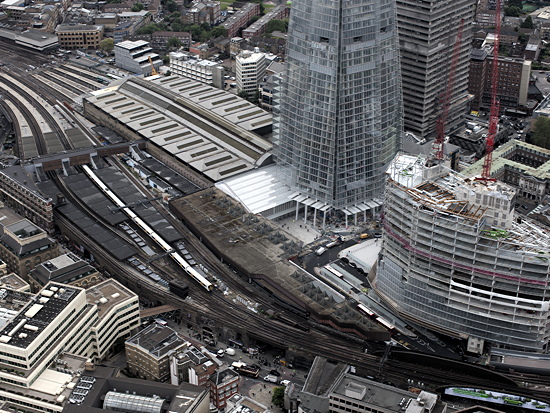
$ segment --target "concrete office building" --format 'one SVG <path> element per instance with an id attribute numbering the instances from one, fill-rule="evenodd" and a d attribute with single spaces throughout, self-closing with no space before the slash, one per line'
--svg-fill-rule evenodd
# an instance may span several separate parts
<path id="1" fill-rule="evenodd" d="M 420 3 L 414 0 L 397 0 L 397 17 L 398 21 L 404 110 L 405 114 L 404 123 L 405 130 L 423 138 L 435 135 L 437 119 L 441 111 L 442 96 L 445 92 L 460 22 L 464 18 L 464 25 L 451 96 L 449 114 L 447 122 L 450 128 L 458 124 L 467 110 L 468 94 L 468 73 L 475 3 L 468 0 L 459 0 L 451 2 L 443 2 L 436 0 L 430 0 Z"/>
<path id="2" fill-rule="evenodd" d="M 439 166 L 428 168 L 423 157 L 398 155 L 388 170 L 384 204 L 384 227 L 383 244 L 376 274 L 370 274 L 372 285 L 382 299 L 402 317 L 446 335 L 469 340 L 470 350 L 482 353 L 484 340 L 490 342 L 493 349 L 497 348 L 542 353 L 547 352 L 550 338 L 550 302 L 547 296 L 548 275 L 550 271 L 550 235 L 536 221 L 515 215 L 516 190 L 504 183 L 476 181 L 473 176 L 465 177 Z"/>
<path id="3" fill-rule="evenodd" d="M 158 70 L 162 64 L 158 54 L 152 52 L 152 50 L 148 42 L 141 40 L 137 41 L 125 41 L 115 44 L 114 53 L 115 51 L 115 62 L 116 66 L 129 71 L 147 76 L 151 75 L 153 68 L 149 60 L 150 58 L 156 71 Z"/>
<path id="4" fill-rule="evenodd" d="M 68 357 L 82 361 L 79 365 L 83 368 L 86 360 L 100 360 L 108 354 L 117 339 L 129 335 L 129 331 L 140 324 L 138 296 L 113 280 L 108 280 L 88 290 L 51 282 L 36 295 L 7 289 L 0 289 L 0 350 L 3 355 L 0 365 L 0 399 L 23 409 L 28 408 L 51 412 L 61 411 L 63 402 L 71 391 L 70 382 L 79 372 L 58 359 Z M 57 365 L 57 370 L 51 367 Z"/>
<path id="5" fill-rule="evenodd" d="M 239 55 L 236 58 L 236 76 L 237 90 L 246 92 L 248 95 L 252 95 L 258 90 L 259 84 L 263 81 L 268 62 L 264 53 L 261 53 L 258 48 L 255 48 L 254 52 L 250 51 L 241 51 Z"/>
<path id="6" fill-rule="evenodd" d="M 341 210 L 347 215 L 355 214 L 378 206 L 367 203 L 382 194 L 384 183 L 384 172 L 400 146 L 402 131 L 402 108 L 395 3 L 388 0 L 361 0 L 353 4 L 337 1 L 327 3 L 314 0 L 297 0 L 292 6 L 288 30 L 286 70 L 282 80 L 280 96 L 274 115 L 275 154 L 282 171 L 281 177 L 297 194 L 294 201 L 312 207 L 315 213 L 333 208 Z"/>
<path id="7" fill-rule="evenodd" d="M 64 49 L 98 49 L 100 43 L 103 39 L 103 34 L 104 30 L 103 26 L 99 25 L 73 24 L 62 24 L 57 27 L 56 31 L 57 37 L 58 35 L 59 46 Z"/>

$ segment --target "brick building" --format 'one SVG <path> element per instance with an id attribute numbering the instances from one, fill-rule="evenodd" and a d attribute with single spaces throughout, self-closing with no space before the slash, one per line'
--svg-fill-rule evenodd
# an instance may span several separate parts
<path id="1" fill-rule="evenodd" d="M 103 26 L 97 25 L 75 24 L 62 24 L 57 27 L 56 31 L 59 41 L 60 47 L 64 49 L 98 49 L 101 41 L 103 40 L 103 36 L 104 30 Z"/>
<path id="2" fill-rule="evenodd" d="M 239 382 L 240 376 L 227 366 L 226 368 L 219 370 L 210 376 L 208 383 L 208 386 L 210 390 L 210 399 L 212 404 L 219 409 L 224 409 L 227 404 L 227 400 L 239 391 Z"/>

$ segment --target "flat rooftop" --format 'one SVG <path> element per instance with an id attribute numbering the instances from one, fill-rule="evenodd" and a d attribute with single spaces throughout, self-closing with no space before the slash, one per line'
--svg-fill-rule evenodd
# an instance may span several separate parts
<path id="1" fill-rule="evenodd" d="M 103 315 L 115 306 L 131 297 L 137 297 L 137 295 L 119 283 L 112 279 L 108 279 L 91 287 L 86 290 L 86 297 L 88 302 L 97 304 L 98 308 L 98 316 L 101 321 Z"/>
<path id="2" fill-rule="evenodd" d="M 82 289 L 55 283 L 50 283 L 39 293 L 35 295 L 37 301 L 29 301 L 28 299 L 26 304 L 12 320 L 11 322 L 0 329 L 0 343 L 4 343 L 16 347 L 25 349 L 39 336 L 44 328 L 53 322 L 58 316 L 77 296 Z M 20 293 L 23 298 L 27 298 L 28 294 Z"/>

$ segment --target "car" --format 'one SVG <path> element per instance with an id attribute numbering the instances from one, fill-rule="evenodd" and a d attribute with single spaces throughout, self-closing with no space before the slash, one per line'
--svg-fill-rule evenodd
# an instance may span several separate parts
<path id="1" fill-rule="evenodd" d="M 374 238 L 380 238 L 382 237 L 382 233 L 378 232 L 373 234 Z"/>
<path id="2" fill-rule="evenodd" d="M 291 382 L 290 380 L 281 380 L 279 384 L 283 386 L 289 386 Z"/>
<path id="3" fill-rule="evenodd" d="M 272 370 L 268 373 L 271 375 L 273 375 L 279 377 L 281 374 L 276 370 Z"/>
<path id="4" fill-rule="evenodd" d="M 539 73 L 543 74 L 546 72 L 544 71 L 539 71 Z"/>
<path id="5" fill-rule="evenodd" d="M 361 234 L 360 235 L 360 239 L 365 239 L 369 238 L 369 234 L 367 233 L 363 233 Z"/>
<path id="6" fill-rule="evenodd" d="M 217 354 L 217 357 L 220 358 L 224 356 L 225 354 L 225 350 L 223 349 L 219 349 L 216 354 Z"/>

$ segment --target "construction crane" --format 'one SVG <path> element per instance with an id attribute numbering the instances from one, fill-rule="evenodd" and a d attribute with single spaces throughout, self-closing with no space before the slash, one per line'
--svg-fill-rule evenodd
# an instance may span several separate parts
<path id="1" fill-rule="evenodd" d="M 149 63 L 151 64 L 151 75 L 157 75 L 159 74 L 155 68 L 155 67 L 152 60 L 151 56 L 148 56 Z"/>
<path id="2" fill-rule="evenodd" d="M 435 158 L 438 160 L 442 160 L 444 156 L 444 150 L 445 132 L 449 111 L 450 103 L 454 82 L 456 72 L 456 68 L 462 42 L 462 38 L 464 23 L 464 19 L 461 19 L 457 34 L 453 52 L 451 65 L 447 82 L 447 86 L 443 97 L 442 110 L 437 121 L 436 132 L 437 133 L 433 148 L 435 153 Z"/>
<path id="3" fill-rule="evenodd" d="M 479 180 L 487 182 L 496 180 L 491 177 L 492 155 L 495 140 L 498 130 L 500 108 L 500 104 L 497 96 L 498 94 L 498 82 L 499 74 L 498 63 L 500 36 L 501 18 L 500 12 L 501 10 L 501 0 L 496 0 L 495 28 L 495 32 L 491 78 L 491 102 L 488 134 L 486 140 L 486 151 L 481 178 Z"/>

